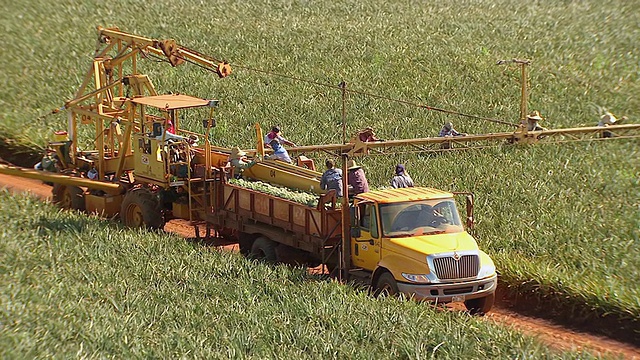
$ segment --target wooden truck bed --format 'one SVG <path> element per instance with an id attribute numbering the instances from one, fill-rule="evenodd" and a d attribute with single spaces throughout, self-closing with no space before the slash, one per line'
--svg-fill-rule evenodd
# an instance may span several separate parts
<path id="1" fill-rule="evenodd" d="M 277 242 L 320 255 L 325 247 L 337 244 L 341 238 L 341 209 L 320 206 L 316 208 L 236 185 L 223 182 L 217 182 L 216 197 L 213 212 L 207 216 L 206 221 L 216 226 L 251 234 L 262 234 Z"/>

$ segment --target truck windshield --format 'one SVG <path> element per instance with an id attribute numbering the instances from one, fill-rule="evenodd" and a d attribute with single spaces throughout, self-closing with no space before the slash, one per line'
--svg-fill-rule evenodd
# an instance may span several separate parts
<path id="1" fill-rule="evenodd" d="M 454 199 L 438 199 L 436 200 L 428 200 L 380 205 L 380 210 L 382 225 L 382 232 L 385 237 L 402 237 L 420 235 L 444 233 L 464 232 Z"/>

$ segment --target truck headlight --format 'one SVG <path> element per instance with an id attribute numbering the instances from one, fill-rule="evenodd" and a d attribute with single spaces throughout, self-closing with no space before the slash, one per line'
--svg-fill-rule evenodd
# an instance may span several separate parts
<path id="1" fill-rule="evenodd" d="M 402 273 L 402 276 L 409 281 L 417 283 L 429 283 L 431 282 L 427 275 L 425 274 L 412 274 Z"/>
<path id="2" fill-rule="evenodd" d="M 495 266 L 493 265 L 485 265 L 483 266 L 482 266 L 478 274 L 478 278 L 480 279 L 493 275 L 495 272 Z"/>

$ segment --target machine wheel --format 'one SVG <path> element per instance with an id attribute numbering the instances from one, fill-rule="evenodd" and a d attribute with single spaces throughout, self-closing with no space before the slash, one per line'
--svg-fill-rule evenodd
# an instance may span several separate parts
<path id="1" fill-rule="evenodd" d="M 249 254 L 249 258 L 269 262 L 276 263 L 277 259 L 276 251 L 277 243 L 265 237 L 258 237 L 253 243 Z"/>
<path id="2" fill-rule="evenodd" d="M 375 297 L 384 296 L 398 296 L 399 292 L 396 280 L 394 278 L 391 273 L 385 271 L 378 279 L 375 286 L 374 295 Z"/>
<path id="3" fill-rule="evenodd" d="M 59 184 L 54 184 L 52 192 L 53 203 L 64 209 L 72 209 L 84 211 L 85 209 L 85 203 L 84 194 L 83 190 L 76 186 L 72 186 Z"/>
<path id="4" fill-rule="evenodd" d="M 485 297 L 468 300 L 464 302 L 465 305 L 470 314 L 475 315 L 483 315 L 490 311 L 494 303 L 495 297 L 495 292 Z"/>
<path id="5" fill-rule="evenodd" d="M 145 227 L 151 229 L 163 229 L 165 222 L 164 216 L 161 209 L 159 199 L 152 193 L 145 189 L 139 188 L 128 192 L 125 196 L 122 203 L 120 214 L 122 223 L 129 227 Z"/>

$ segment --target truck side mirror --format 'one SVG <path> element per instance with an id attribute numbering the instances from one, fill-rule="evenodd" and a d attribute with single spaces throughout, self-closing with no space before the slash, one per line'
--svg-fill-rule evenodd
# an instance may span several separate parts
<path id="1" fill-rule="evenodd" d="M 470 194 L 466 196 L 466 206 L 467 214 L 466 225 L 468 229 L 474 229 L 475 224 L 474 217 L 474 201 L 473 194 Z"/>
<path id="2" fill-rule="evenodd" d="M 354 226 L 352 227 L 351 228 L 351 237 L 357 238 L 361 237 L 361 230 L 359 226 Z"/>
<path id="3" fill-rule="evenodd" d="M 357 206 L 351 206 L 350 209 L 350 213 L 351 227 L 359 227 L 360 219 L 359 206 L 355 205 Z"/>

